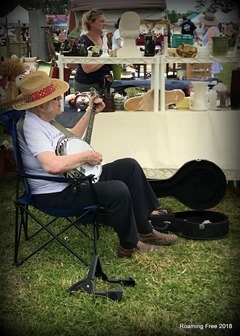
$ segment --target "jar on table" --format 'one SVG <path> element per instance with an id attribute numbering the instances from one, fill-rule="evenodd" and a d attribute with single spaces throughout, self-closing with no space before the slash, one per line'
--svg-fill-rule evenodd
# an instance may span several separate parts
<path id="1" fill-rule="evenodd" d="M 78 50 L 79 56 L 86 57 L 88 56 L 88 51 L 86 45 L 84 43 L 80 43 L 78 46 Z"/>
<path id="2" fill-rule="evenodd" d="M 213 87 L 212 91 L 217 93 L 217 100 L 216 105 L 217 109 L 225 109 L 229 107 L 229 91 L 227 85 L 226 85 L 221 81 L 219 81 L 217 85 Z"/>
<path id="3" fill-rule="evenodd" d="M 147 34 L 145 37 L 145 43 L 144 56 L 155 56 L 155 49 L 156 43 L 154 35 L 150 34 Z"/>

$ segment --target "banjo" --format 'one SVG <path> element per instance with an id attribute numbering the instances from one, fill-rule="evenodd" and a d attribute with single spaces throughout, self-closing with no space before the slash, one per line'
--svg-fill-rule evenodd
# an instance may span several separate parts
<path id="1" fill-rule="evenodd" d="M 77 154 L 87 150 L 94 150 L 90 145 L 95 115 L 95 112 L 97 104 L 94 103 L 92 108 L 90 112 L 89 121 L 84 140 L 80 138 L 75 136 L 69 131 L 60 124 L 54 120 L 51 123 L 61 131 L 65 136 L 59 140 L 56 147 L 56 154 L 60 156 L 71 154 Z M 65 173 L 65 177 L 69 177 L 72 178 L 91 175 L 94 175 L 93 182 L 97 182 L 102 172 L 102 166 L 101 164 L 93 166 L 89 164 L 83 164 L 76 168 Z M 91 88 L 90 96 L 94 95 L 99 96 L 94 88 Z"/>

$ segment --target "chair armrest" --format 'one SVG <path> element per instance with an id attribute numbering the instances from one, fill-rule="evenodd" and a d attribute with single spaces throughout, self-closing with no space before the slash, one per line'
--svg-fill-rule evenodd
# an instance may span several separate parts
<path id="1" fill-rule="evenodd" d="M 35 179 L 44 180 L 62 183 L 68 183 L 79 184 L 83 183 L 87 181 L 91 183 L 93 182 L 94 176 L 93 174 L 88 175 L 86 176 L 70 178 L 64 177 L 55 176 L 57 177 L 52 176 L 36 175 L 32 174 L 28 174 L 20 171 L 16 171 L 15 174 L 16 175 L 24 178 L 31 179 Z"/>

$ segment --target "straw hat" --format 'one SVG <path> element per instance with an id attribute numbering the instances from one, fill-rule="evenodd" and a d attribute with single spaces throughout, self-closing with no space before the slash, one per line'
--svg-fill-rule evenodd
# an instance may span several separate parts
<path id="1" fill-rule="evenodd" d="M 19 88 L 21 94 L 17 96 L 15 100 L 12 103 L 12 107 L 17 110 L 23 110 L 31 108 L 40 105 L 53 99 L 59 96 L 67 91 L 69 87 L 68 83 L 59 79 L 55 79 L 48 76 L 45 72 L 41 71 L 35 71 L 23 77 L 20 83 Z"/>
<path id="2" fill-rule="evenodd" d="M 202 24 L 210 26 L 214 26 L 218 25 L 218 21 L 216 17 L 210 12 L 206 12 L 205 15 L 199 18 L 199 21 L 203 23 Z"/>

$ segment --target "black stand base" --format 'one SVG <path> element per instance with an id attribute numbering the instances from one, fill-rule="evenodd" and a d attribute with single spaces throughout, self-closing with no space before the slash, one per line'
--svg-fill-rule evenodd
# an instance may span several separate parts
<path id="1" fill-rule="evenodd" d="M 84 279 L 74 284 L 68 289 L 70 292 L 74 291 L 83 290 L 89 294 L 93 294 L 96 296 L 98 296 L 110 299 L 114 301 L 120 301 L 122 298 L 122 288 L 120 285 L 117 290 L 111 290 L 104 292 L 96 292 L 95 290 L 94 279 L 95 276 L 100 278 L 105 281 L 112 283 L 120 283 L 124 285 L 125 286 L 129 286 L 134 287 L 135 285 L 135 281 L 133 278 L 129 277 L 128 278 L 110 279 L 103 271 L 103 269 L 99 255 L 93 255 L 88 274 L 87 278 Z"/>

